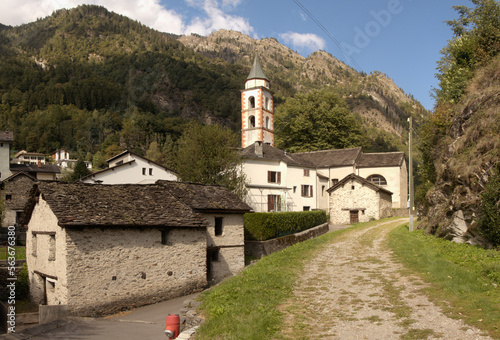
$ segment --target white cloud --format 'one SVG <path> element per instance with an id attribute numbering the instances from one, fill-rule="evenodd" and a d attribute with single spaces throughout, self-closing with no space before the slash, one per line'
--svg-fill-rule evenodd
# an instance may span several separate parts
<path id="1" fill-rule="evenodd" d="M 299 48 L 306 48 L 312 51 L 321 50 L 325 48 L 326 44 L 324 40 L 320 37 L 316 35 L 311 33 L 307 33 L 303 34 L 294 32 L 288 32 L 279 35 L 287 44 L 291 43 L 294 47 Z"/>
<path id="2" fill-rule="evenodd" d="M 246 18 L 229 14 L 221 9 L 234 9 L 242 0 L 184 0 L 185 4 L 202 10 L 203 15 L 191 19 L 187 19 L 176 11 L 167 9 L 157 0 L 140 0 L 134 1 L 112 0 L 28 0 L 7 1 L 2 0 L 0 4 L 0 23 L 13 26 L 31 22 L 50 15 L 55 10 L 63 8 L 72 8 L 82 4 L 91 4 L 103 6 L 111 11 L 127 16 L 159 31 L 177 34 L 184 34 L 197 33 L 203 35 L 207 35 L 219 29 L 229 29 L 239 31 L 246 34 L 251 34 L 255 31 Z"/>
<path id="3" fill-rule="evenodd" d="M 221 29 L 229 29 L 241 32 L 245 34 L 252 34 L 253 30 L 247 19 L 225 13 L 218 7 L 218 2 L 214 0 L 205 0 L 202 6 L 203 11 L 207 16 L 203 18 L 197 17 L 192 20 L 192 22 L 186 27 L 185 34 L 196 33 L 203 35 L 207 35 L 214 31 Z M 233 0 L 233 4 L 238 2 Z"/>

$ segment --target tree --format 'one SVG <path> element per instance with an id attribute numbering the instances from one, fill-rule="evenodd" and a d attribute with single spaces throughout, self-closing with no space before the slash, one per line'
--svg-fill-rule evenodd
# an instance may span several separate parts
<path id="1" fill-rule="evenodd" d="M 323 89 L 300 94 L 293 98 L 289 99 L 277 109 L 275 116 L 275 128 L 276 144 L 278 148 L 287 150 L 291 152 L 297 152 L 356 147 L 369 147 L 369 141 L 363 134 L 360 125 L 351 114 L 344 100 L 337 93 L 330 89 Z"/>
<path id="2" fill-rule="evenodd" d="M 76 163 L 73 172 L 67 177 L 67 181 L 72 182 L 78 181 L 80 179 L 90 174 L 91 173 L 87 168 L 85 162 L 80 158 Z"/>
<path id="3" fill-rule="evenodd" d="M 236 147 L 239 140 L 237 135 L 231 131 L 218 125 L 206 126 L 193 122 L 187 128 L 177 143 L 176 159 L 175 168 L 181 180 L 191 182 L 214 185 L 220 185 L 225 187 L 236 193 L 241 199 L 244 195 L 245 191 L 244 178 L 240 170 L 241 162 L 240 155 Z"/>
<path id="4" fill-rule="evenodd" d="M 500 49 L 500 6 L 498 2 L 494 0 L 470 0 L 477 7 L 469 8 L 465 6 L 454 6 L 454 8 L 459 14 L 459 19 L 446 22 L 453 29 L 454 37 L 441 52 L 443 56 L 438 63 L 438 76 L 440 89 L 436 90 L 438 103 L 454 103 L 458 102 L 464 93 L 468 82 L 473 76 L 475 69 L 479 66 L 484 64 L 497 55 Z"/>

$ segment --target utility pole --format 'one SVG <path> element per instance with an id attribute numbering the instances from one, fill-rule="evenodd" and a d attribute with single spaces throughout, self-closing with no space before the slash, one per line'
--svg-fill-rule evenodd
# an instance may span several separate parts
<path id="1" fill-rule="evenodd" d="M 409 177 L 409 202 L 408 206 L 409 210 L 409 231 L 413 231 L 413 207 L 414 203 L 413 190 L 414 192 L 413 183 L 413 173 L 412 150 L 412 130 L 413 132 L 412 123 L 412 117 L 408 117 L 409 127 Z"/>

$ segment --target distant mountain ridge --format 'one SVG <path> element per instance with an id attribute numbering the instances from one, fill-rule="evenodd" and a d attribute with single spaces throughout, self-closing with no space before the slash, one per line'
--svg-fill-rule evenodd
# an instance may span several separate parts
<path id="1" fill-rule="evenodd" d="M 264 69 L 271 82 L 277 106 L 298 92 L 334 85 L 342 92 L 353 113 L 363 124 L 368 134 L 380 148 L 372 151 L 386 151 L 404 148 L 406 137 L 406 118 L 412 115 L 417 123 L 429 113 L 383 74 L 376 72 L 370 75 L 361 74 L 323 51 L 314 52 L 306 59 L 272 38 L 256 40 L 239 32 L 220 30 L 205 38 L 197 35 L 179 36 L 158 32 L 124 16 L 111 12 L 100 6 L 83 5 L 70 10 L 59 10 L 49 17 L 18 27 L 0 26 L 0 51 L 5 58 L 0 59 L 0 129 L 15 131 L 15 148 L 45 152 L 63 147 L 84 155 L 94 154 L 114 143 L 143 155 L 153 141 L 162 142 L 165 135 L 179 137 L 187 120 L 194 119 L 210 124 L 219 124 L 239 132 L 241 106 L 239 93 L 249 72 L 253 55 L 258 51 Z"/>

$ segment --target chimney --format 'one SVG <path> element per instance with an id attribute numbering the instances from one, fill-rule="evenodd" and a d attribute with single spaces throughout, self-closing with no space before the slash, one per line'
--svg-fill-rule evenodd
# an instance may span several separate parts
<path id="1" fill-rule="evenodd" d="M 262 141 L 256 141 L 254 144 L 255 150 L 255 154 L 259 157 L 263 157 L 263 145 Z"/>

